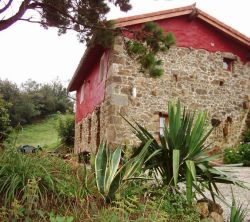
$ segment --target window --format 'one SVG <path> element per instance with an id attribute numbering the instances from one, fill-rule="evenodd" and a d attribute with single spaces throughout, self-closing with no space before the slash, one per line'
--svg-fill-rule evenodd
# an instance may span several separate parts
<path id="1" fill-rule="evenodd" d="M 79 129 L 79 139 L 81 143 L 82 141 L 82 124 L 81 122 Z"/>
<path id="2" fill-rule="evenodd" d="M 81 104 L 84 100 L 84 82 L 81 88 L 80 95 L 80 102 Z"/>
<path id="3" fill-rule="evenodd" d="M 159 130 L 160 137 L 161 136 L 163 136 L 164 132 L 164 127 L 167 126 L 168 122 L 168 114 L 166 114 L 160 113 L 159 116 L 159 127 L 160 125 Z"/>
<path id="4" fill-rule="evenodd" d="M 91 142 L 91 129 L 92 121 L 90 117 L 88 120 L 88 144 L 92 143 Z"/>
<path id="5" fill-rule="evenodd" d="M 102 82 L 107 71 L 107 61 L 105 59 L 105 54 L 104 52 L 100 60 L 99 75 L 99 83 Z"/>
<path id="6" fill-rule="evenodd" d="M 233 66 L 234 60 L 229 58 L 223 58 L 223 68 L 224 70 L 232 72 L 233 70 Z"/>

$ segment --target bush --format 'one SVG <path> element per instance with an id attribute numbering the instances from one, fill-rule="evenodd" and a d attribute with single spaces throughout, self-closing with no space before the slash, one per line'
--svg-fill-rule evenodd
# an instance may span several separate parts
<path id="1" fill-rule="evenodd" d="M 238 150 L 234 148 L 225 148 L 224 151 L 224 163 L 227 164 L 234 164 L 241 163 L 242 161 L 242 157 Z"/>
<path id="2" fill-rule="evenodd" d="M 67 115 L 63 115 L 59 116 L 57 129 L 60 139 L 62 143 L 68 146 L 73 146 L 74 144 L 75 125 L 75 120 L 74 115 L 70 114 L 65 114 Z"/>
<path id="3" fill-rule="evenodd" d="M 33 122 L 38 119 L 43 118 L 58 111 L 65 113 L 68 109 L 71 113 L 73 109 L 73 102 L 67 95 L 66 89 L 58 79 L 49 84 L 40 84 L 36 82 L 29 79 L 19 87 L 14 83 L 10 81 L 0 79 L 0 93 L 3 97 L 3 100 L 11 105 L 8 109 L 9 117 L 11 121 L 11 126 L 15 126 L 19 124 L 25 124 Z"/>
<path id="4" fill-rule="evenodd" d="M 110 221 L 122 221 L 126 222 L 133 221 L 137 222 L 142 221 L 176 222 L 181 221 L 193 221 L 191 222 L 199 221 L 199 215 L 194 207 L 189 205 L 184 196 L 181 194 L 169 192 L 168 190 L 161 188 L 158 189 L 154 187 L 154 191 L 152 188 L 146 188 L 145 185 L 140 184 L 140 187 L 134 186 L 129 186 L 130 190 L 133 194 L 128 196 L 121 196 L 119 200 L 113 202 L 113 204 L 108 207 L 103 208 L 98 211 L 95 216 L 95 221 L 101 222 Z"/>
<path id="5" fill-rule="evenodd" d="M 8 112 L 8 108 L 9 106 L 2 98 L 0 94 L 0 146 L 1 144 L 7 136 L 10 131 L 10 121 Z"/>
<path id="6" fill-rule="evenodd" d="M 245 130 L 242 135 L 242 140 L 245 144 L 246 143 L 250 142 L 250 128 L 249 128 Z"/>
<path id="7" fill-rule="evenodd" d="M 250 144 L 244 143 L 242 144 L 241 144 L 236 148 L 226 148 L 224 151 L 224 162 L 227 164 L 233 164 L 242 163 L 246 166 L 250 166 Z"/>
<path id="8" fill-rule="evenodd" d="M 240 145 L 239 145 L 238 149 L 240 154 L 242 157 L 242 161 L 245 166 L 250 166 L 250 144 L 242 144 Z"/>

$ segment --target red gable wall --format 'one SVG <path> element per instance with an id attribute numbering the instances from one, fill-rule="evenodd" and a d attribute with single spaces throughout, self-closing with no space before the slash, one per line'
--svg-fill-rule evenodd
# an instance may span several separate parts
<path id="1" fill-rule="evenodd" d="M 164 30 L 173 32 L 176 38 L 176 45 L 182 47 L 191 47 L 197 49 L 204 49 L 213 52 L 219 51 L 224 52 L 230 52 L 240 57 L 243 63 L 247 61 L 246 56 L 248 52 L 248 49 L 236 40 L 229 37 L 220 31 L 216 30 L 215 28 L 201 20 L 197 18 L 192 20 L 188 20 L 188 16 L 180 16 L 178 17 L 170 18 L 158 21 L 157 22 Z M 76 113 L 76 121 L 79 122 L 80 121 L 95 109 L 96 106 L 102 102 L 104 98 L 105 89 L 105 85 L 106 75 L 101 83 L 98 83 L 99 67 L 99 59 L 92 68 L 91 66 L 91 70 L 86 77 L 82 76 L 85 80 L 84 93 L 84 100 L 80 105 L 80 94 L 81 88 L 78 88 L 77 92 Z M 135 30 L 139 29 L 142 25 L 132 25 L 134 26 L 126 27 Z M 93 51 L 94 55 L 101 52 Z M 106 63 L 108 63 L 108 56 L 106 56 Z M 130 34 L 124 33 L 128 36 Z"/>
<path id="2" fill-rule="evenodd" d="M 106 75 L 104 77 L 102 81 L 100 83 L 99 76 L 99 61 L 98 61 L 93 68 L 89 74 L 85 79 L 84 82 L 84 98 L 82 103 L 80 103 L 81 86 L 77 91 L 76 94 L 76 122 L 80 121 L 90 113 L 92 113 L 96 106 L 101 103 L 104 99 Z M 107 64 L 108 60 L 108 54 L 106 51 L 105 56 L 105 61 Z"/>
<path id="3" fill-rule="evenodd" d="M 216 30 L 215 28 L 201 20 L 197 18 L 192 20 L 188 20 L 188 16 L 181 16 L 177 17 L 161 20 L 156 22 L 167 32 L 173 32 L 176 38 L 176 45 L 182 47 L 191 47 L 197 49 L 204 49 L 208 51 L 214 52 L 218 51 L 225 52 L 230 52 L 240 57 L 243 62 L 246 62 L 247 60 L 246 56 L 249 51 L 247 48 L 235 40 L 229 37 L 225 34 L 220 31 Z M 137 30 L 141 28 L 141 25 L 134 25 L 126 28 L 133 29 Z"/>

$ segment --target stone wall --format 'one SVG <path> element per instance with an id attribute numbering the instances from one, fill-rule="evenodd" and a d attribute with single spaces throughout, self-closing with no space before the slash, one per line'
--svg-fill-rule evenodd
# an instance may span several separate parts
<path id="1" fill-rule="evenodd" d="M 101 106 L 97 106 L 95 110 L 80 122 L 75 124 L 75 142 L 74 149 L 75 153 L 88 152 L 96 153 L 96 148 L 99 144 L 103 133 L 103 128 L 101 128 L 101 125 L 103 125 L 103 119 L 102 110 Z"/>
<path id="2" fill-rule="evenodd" d="M 159 128 L 159 112 L 167 113 L 167 102 L 170 100 L 175 100 L 179 99 L 188 109 L 197 110 L 206 110 L 208 114 L 208 124 L 213 118 L 222 122 L 218 126 L 210 137 L 210 141 L 214 141 L 214 145 L 222 147 L 232 145 L 238 142 L 242 130 L 245 124 L 245 120 L 247 115 L 250 91 L 249 85 L 250 65 L 243 65 L 238 58 L 230 53 L 224 53 L 218 52 L 214 53 L 199 49 L 171 47 L 169 51 L 160 55 L 160 58 L 164 60 L 164 75 L 158 79 L 154 79 L 145 74 L 139 72 L 139 67 L 135 60 L 126 55 L 121 39 L 118 39 L 110 56 L 109 67 L 109 71 L 106 84 L 105 105 L 105 110 L 109 110 L 105 113 L 106 124 L 103 136 L 110 142 L 114 144 L 127 143 L 134 144 L 136 139 L 131 130 L 131 128 L 122 118 L 119 114 L 125 115 L 129 120 L 133 119 L 145 126 L 158 137 Z M 223 69 L 223 58 L 234 58 L 233 71 L 227 71 Z M 132 97 L 132 87 L 136 88 L 137 93 L 136 97 Z"/>
<path id="3" fill-rule="evenodd" d="M 213 142 L 213 146 L 225 147 L 233 145 L 239 142 L 239 137 L 244 127 L 249 109 L 250 95 L 250 64 L 243 65 L 238 58 L 230 53 L 224 53 L 218 52 L 214 53 L 199 49 L 171 47 L 169 51 L 160 55 L 164 62 L 164 75 L 158 79 L 154 79 L 145 74 L 139 72 L 139 67 L 136 61 L 128 56 L 125 51 L 121 39 L 117 39 L 114 49 L 110 52 L 105 92 L 105 99 L 93 112 L 76 125 L 75 153 L 86 151 L 95 153 L 100 142 L 106 140 L 114 146 L 120 144 L 134 144 L 138 142 L 132 131 L 131 127 L 122 119 L 121 114 L 130 120 L 134 120 L 145 126 L 154 134 L 156 138 L 159 137 L 159 113 L 167 113 L 167 101 L 179 99 L 189 110 L 206 110 L 208 115 L 208 125 L 211 125 L 211 119 L 219 120 L 221 123 L 214 131 L 209 140 Z M 232 72 L 223 69 L 223 57 L 235 59 Z M 132 93 L 132 88 L 136 88 L 137 95 L 133 98 Z"/>

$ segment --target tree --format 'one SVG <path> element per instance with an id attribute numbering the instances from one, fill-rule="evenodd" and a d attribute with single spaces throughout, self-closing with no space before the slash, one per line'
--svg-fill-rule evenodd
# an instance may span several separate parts
<path id="1" fill-rule="evenodd" d="M 54 27 L 58 28 L 58 35 L 63 34 L 67 32 L 67 30 L 73 30 L 77 32 L 78 37 L 81 42 L 92 43 L 101 45 L 106 48 L 109 48 L 113 46 L 115 36 L 124 34 L 123 31 L 131 31 L 133 41 L 129 41 L 125 40 L 129 55 L 134 57 L 142 67 L 140 71 L 149 73 L 153 77 L 159 77 L 163 74 L 162 61 L 156 57 L 156 54 L 169 48 L 175 41 L 173 34 L 169 33 L 166 34 L 157 24 L 152 22 L 144 25 L 144 29 L 137 31 L 120 28 L 115 28 L 112 21 L 106 20 L 106 14 L 110 11 L 109 2 L 119 7 L 121 11 L 127 11 L 131 9 L 130 0 L 23 0 L 18 10 L 13 14 L 5 19 L 0 20 L 0 31 L 6 29 L 19 20 L 26 21 L 33 23 L 37 23 L 41 25 L 45 28 Z M 8 12 L 14 0 L 8 0 L 6 4 L 0 9 L 0 15 Z M 32 10 L 34 15 L 27 18 L 25 15 L 28 10 Z"/>
<path id="2" fill-rule="evenodd" d="M 80 41 L 89 41 L 91 37 L 94 34 L 101 31 L 105 34 L 111 35 L 107 30 L 111 28 L 112 24 L 106 20 L 106 14 L 110 11 L 109 3 L 119 7 L 121 11 L 128 11 L 131 7 L 128 0 L 23 0 L 16 12 L 12 13 L 13 7 L 17 4 L 12 0 L 7 0 L 5 5 L 4 3 L 0 4 L 0 14 L 3 19 L 0 22 L 0 31 L 4 30 L 20 20 L 41 24 L 45 28 L 54 27 L 58 28 L 58 33 L 61 34 L 65 33 L 69 30 L 73 30 L 77 32 Z M 26 17 L 28 11 L 32 11 L 32 16 Z M 11 14 L 11 16 L 7 15 Z"/>
<path id="3" fill-rule="evenodd" d="M 22 84 L 20 90 L 16 84 L 11 82 L 7 80 L 0 80 L 0 92 L 4 101 L 9 104 L 8 111 L 9 117 L 11 121 L 11 125 L 15 126 L 19 124 L 23 124 L 30 123 L 36 119 L 42 118 L 50 114 L 56 113 L 58 111 L 64 113 L 67 111 L 71 112 L 73 108 L 73 104 L 71 100 L 67 96 L 66 88 L 62 84 L 58 79 L 49 84 L 40 84 L 32 80 L 28 80 Z"/>
<path id="4" fill-rule="evenodd" d="M 10 129 L 10 123 L 9 116 L 8 112 L 9 104 L 5 102 L 2 98 L 2 96 L 0 93 L 0 146 L 1 148 L 1 144 L 5 138 L 6 138 L 8 133 Z"/>

